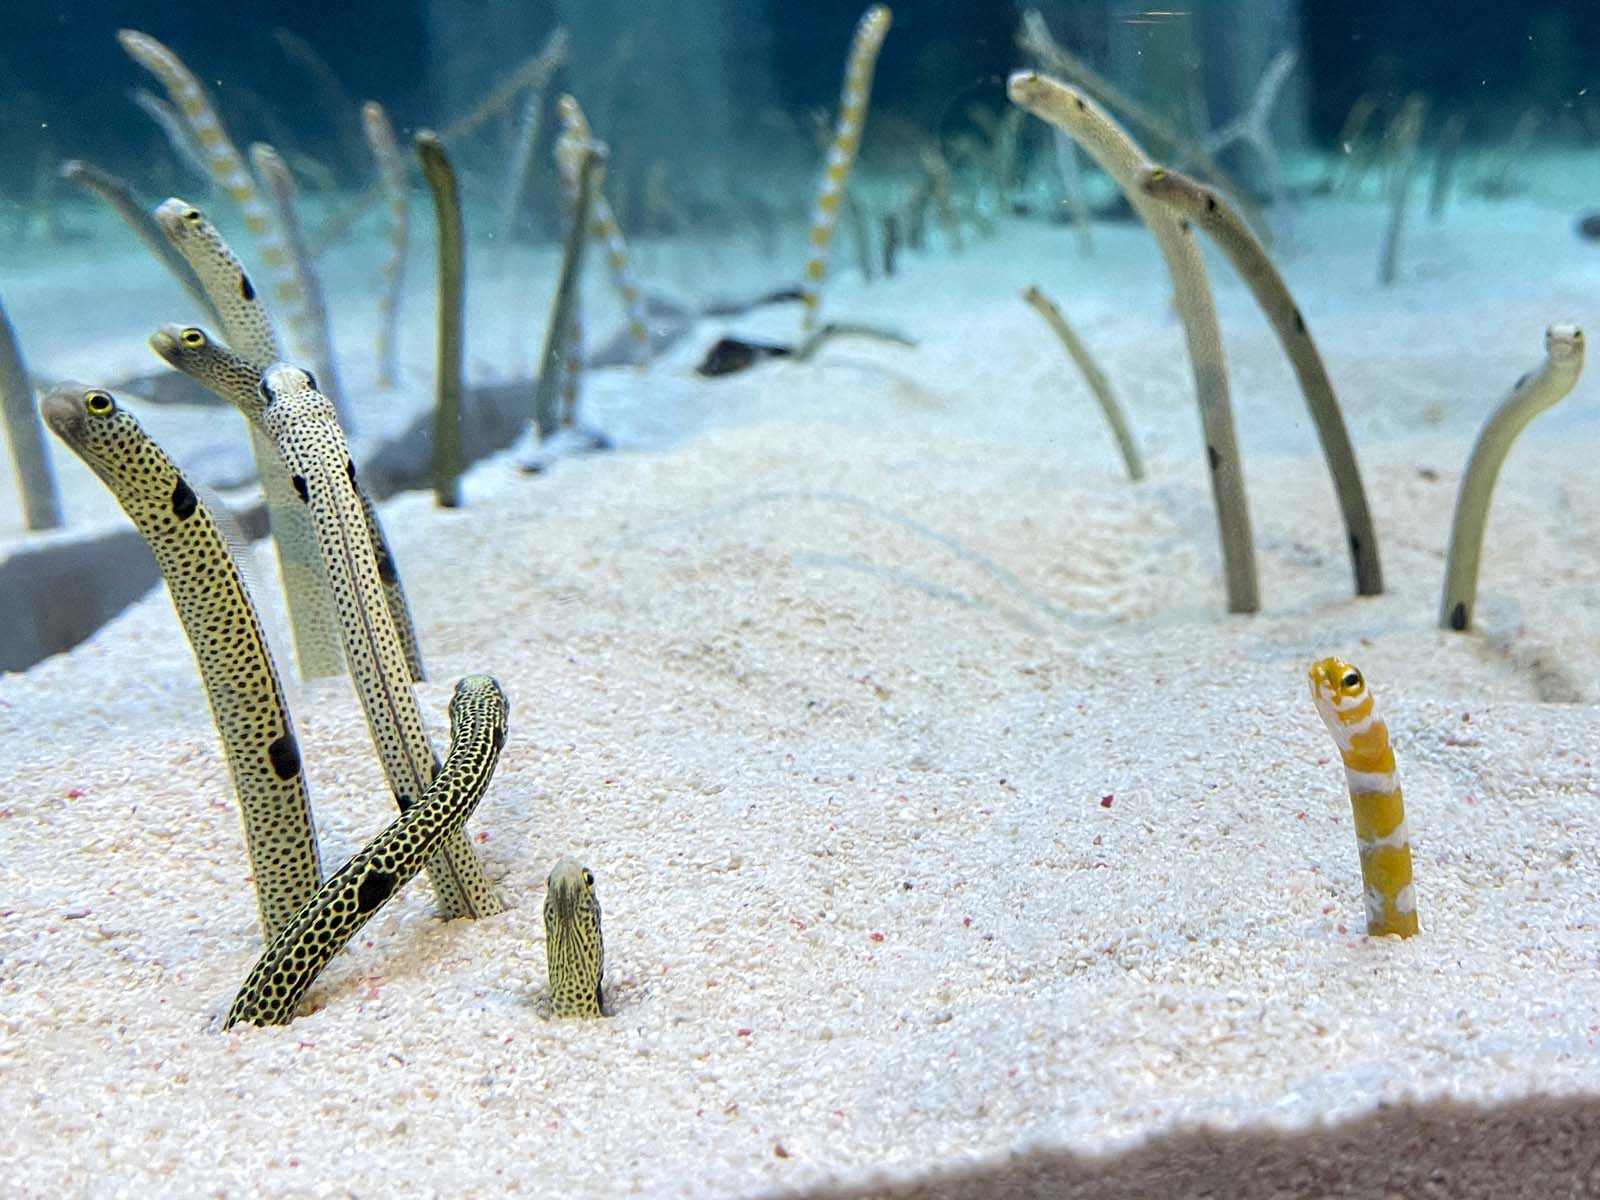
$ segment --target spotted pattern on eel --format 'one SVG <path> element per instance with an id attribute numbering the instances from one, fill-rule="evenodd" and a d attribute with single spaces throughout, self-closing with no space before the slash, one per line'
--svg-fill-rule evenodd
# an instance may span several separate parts
<path id="1" fill-rule="evenodd" d="M 274 447 L 255 422 L 251 422 L 251 444 L 275 542 L 299 667 L 304 678 L 337 675 L 341 668 L 339 637 L 320 564 L 310 518 L 294 496 L 287 471 Z M 223 325 L 224 335 L 233 349 L 245 359 L 261 368 L 281 358 L 277 336 L 247 272 L 224 238 L 197 208 L 178 198 L 170 198 L 157 207 L 154 218 L 174 250 L 191 266 Z"/>
<path id="2" fill-rule="evenodd" d="M 448 840 L 459 835 L 487 789 L 506 738 L 509 705 L 498 683 L 487 675 L 475 675 L 459 680 L 450 703 L 451 745 L 446 760 L 421 801 L 407 809 L 331 877 L 266 948 L 243 983 L 225 1019 L 224 1029 L 242 1022 L 261 1025 L 290 1023 L 303 997 L 323 969 L 391 896 L 411 880 Z"/>
<path id="3" fill-rule="evenodd" d="M 301 368 L 279 362 L 266 370 L 262 379 L 263 425 L 284 459 L 297 495 L 310 511 L 338 618 L 345 656 L 383 768 L 402 813 L 417 803 L 431 785 L 438 765 L 422 723 L 401 644 L 383 594 L 380 572 L 358 499 L 354 465 L 331 403 L 317 390 L 314 379 Z M 430 880 L 446 917 L 493 915 L 503 909 L 463 831 L 457 830 L 427 866 Z"/>
<path id="4" fill-rule="evenodd" d="M 152 348 L 168 364 L 198 382 L 241 411 L 253 428 L 265 434 L 263 422 L 264 402 L 260 392 L 261 369 L 217 342 L 200 328 L 165 325 L 148 339 Z M 385 599 L 413 681 L 422 681 L 425 677 L 415 626 L 393 556 L 374 505 L 357 482 L 357 495 L 372 544 Z"/>
<path id="5" fill-rule="evenodd" d="M 1364 897 L 1369 935 L 1413 936 L 1419 930 L 1412 871 L 1412 859 L 1402 793 L 1385 722 L 1374 713 L 1374 701 L 1360 672 L 1342 659 L 1330 657 L 1313 664 L 1308 671 L 1313 701 L 1338 748 L 1346 770 L 1364 886 Z"/>
<path id="6" fill-rule="evenodd" d="M 603 964 L 603 942 L 600 904 L 595 893 L 593 873 L 570 858 L 563 858 L 549 874 L 543 916 L 546 933 L 546 957 L 553 1016 L 593 1018 L 605 1015 L 602 988 Z"/>
<path id="7" fill-rule="evenodd" d="M 67 384 L 48 392 L 41 405 L 45 422 L 102 480 L 148 543 L 160 567 L 179 618 L 192 649 L 222 745 L 239 806 L 264 940 L 270 941 L 317 890 L 322 878 L 312 813 L 298 746 L 278 675 L 251 598 L 215 518 L 172 461 L 109 392 Z"/>

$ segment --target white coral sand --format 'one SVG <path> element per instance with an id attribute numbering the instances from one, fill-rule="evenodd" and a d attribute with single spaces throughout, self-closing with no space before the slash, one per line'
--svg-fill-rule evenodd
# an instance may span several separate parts
<path id="1" fill-rule="evenodd" d="M 292 1027 L 218 1033 L 213 1024 L 259 949 L 237 818 L 194 669 L 164 592 L 155 591 L 78 648 L 0 684 L 0 1111 L 0 1181 L 12 1194 L 380 1194 L 523 1190 L 545 1194 L 741 1195 L 993 1164 L 1030 1148 L 1115 1152 L 1180 1126 L 1301 1128 L 1362 1117 L 1401 1100 L 1504 1102 L 1600 1091 L 1600 633 L 1595 370 L 1513 450 L 1493 506 L 1474 635 L 1434 628 L 1454 486 L 1476 427 L 1561 320 L 1600 329 L 1600 249 L 1576 240 L 1565 197 L 1458 205 L 1444 225 L 1414 224 L 1395 289 L 1376 288 L 1377 207 L 1321 202 L 1299 211 L 1283 263 L 1344 400 L 1380 532 L 1389 593 L 1357 601 L 1331 490 L 1291 373 L 1244 291 L 1214 258 L 1262 573 L 1263 613 L 1224 617 L 1216 540 L 1186 365 L 1153 247 L 1133 226 L 1101 227 L 1088 260 L 1065 229 L 1013 224 L 959 256 L 906 254 L 892 281 L 834 280 L 826 312 L 894 323 L 921 340 L 916 351 L 856 343 L 712 382 L 688 369 L 721 327 L 710 323 L 650 372 L 611 371 L 592 380 L 586 414 L 625 446 L 528 479 L 497 459 L 473 469 L 456 512 L 409 493 L 384 506 L 433 677 L 420 693 L 439 741 L 452 679 L 491 671 L 513 696 L 512 737 L 470 831 L 512 908 L 483 923 L 439 923 L 419 879 L 330 966 Z M 1304 664 L 1332 652 L 1361 665 L 1392 728 L 1410 813 L 1423 934 L 1406 942 L 1365 938 L 1348 801 L 1338 761 L 1306 693 Z M 142 335 L 174 311 L 133 319 L 153 285 L 133 259 L 93 287 L 126 321 L 74 339 L 86 274 L 68 264 L 4 287 L 38 370 L 109 375 L 137 362 Z M 341 862 L 392 815 L 352 693 L 336 683 L 297 688 L 293 699 L 328 864 Z M 540 909 L 545 872 L 569 852 L 594 870 L 605 911 L 610 1021 L 546 1020 Z M 1017 291 L 1033 281 L 1055 294 L 1122 393 L 1151 469 L 1147 484 L 1128 486 L 1090 395 Z M 475 283 L 474 361 L 533 353 L 541 314 L 498 310 Z M 336 282 L 346 356 L 362 357 L 355 255 Z M 415 378 L 425 382 L 432 306 L 410 303 Z M 117 515 L 68 469 L 70 509 L 93 520 Z M 794 336 L 792 307 L 737 323 L 748 334 Z M 782 268 L 750 260 L 728 270 L 754 286 Z"/>

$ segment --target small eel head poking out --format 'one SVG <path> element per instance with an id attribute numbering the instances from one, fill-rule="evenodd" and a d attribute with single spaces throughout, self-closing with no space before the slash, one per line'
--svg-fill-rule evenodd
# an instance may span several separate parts
<path id="1" fill-rule="evenodd" d="M 1584 335 L 1579 327 L 1568 324 L 1557 324 L 1546 328 L 1546 349 L 1551 358 L 1557 361 L 1569 361 L 1582 358 L 1584 349 Z"/>
<path id="2" fill-rule="evenodd" d="M 157 452 L 152 459 L 148 439 L 134 417 L 122 408 L 107 390 L 66 382 L 50 390 L 41 401 L 41 415 L 50 429 L 73 449 L 117 495 L 137 495 L 153 501 L 171 497 L 176 487 L 188 490 L 169 463 Z M 178 506 L 192 510 L 192 503 Z"/>
<path id="3" fill-rule="evenodd" d="M 1349 663 L 1336 657 L 1329 657 L 1315 663 L 1308 669 L 1312 698 L 1330 732 L 1341 747 L 1347 746 L 1351 735 L 1372 713 L 1372 700 L 1361 673 Z"/>
<path id="4" fill-rule="evenodd" d="M 547 963 L 553 1015 L 559 1017 L 599 1017 L 605 1015 L 602 996 L 603 948 L 600 905 L 595 894 L 593 874 L 570 857 L 562 859 L 550 873 L 543 913 L 546 932 Z"/>

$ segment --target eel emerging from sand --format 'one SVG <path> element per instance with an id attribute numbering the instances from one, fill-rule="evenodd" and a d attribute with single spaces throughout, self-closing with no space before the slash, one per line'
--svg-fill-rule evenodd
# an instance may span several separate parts
<path id="1" fill-rule="evenodd" d="M 411 880 L 453 838 L 460 837 L 466 822 L 487 790 L 506 737 L 509 705 L 498 683 L 487 675 L 475 675 L 459 680 L 449 706 L 452 733 L 450 752 L 421 802 L 407 809 L 346 864 L 300 910 L 264 951 L 241 987 L 225 1019 L 224 1029 L 245 1021 L 256 1025 L 287 1024 L 318 974 L 393 894 Z"/>
<path id="2" fill-rule="evenodd" d="M 319 888 L 322 876 L 313 820 L 300 754 L 281 684 L 255 609 L 221 528 L 173 462 L 107 391 L 63 384 L 46 395 L 41 405 L 46 423 L 103 481 L 152 548 L 193 651 L 236 792 L 264 940 L 270 941 Z"/>
<path id="3" fill-rule="evenodd" d="M 296 500 L 281 460 L 263 432 L 252 423 L 250 441 L 274 539 L 300 672 L 304 678 L 331 676 L 340 673 L 339 639 L 329 601 L 318 567 L 315 538 L 308 515 Z M 173 197 L 157 207 L 154 219 L 169 243 L 193 271 L 220 322 L 230 347 L 260 368 L 282 357 L 270 318 L 246 270 L 221 235 L 197 208 Z"/>
<path id="4" fill-rule="evenodd" d="M 546 956 L 553 1016 L 558 1017 L 596 1018 L 605 1015 L 602 990 L 603 944 L 600 903 L 594 891 L 594 875 L 570 857 L 559 861 L 548 877 L 543 916 L 546 933 Z"/>
<path id="5" fill-rule="evenodd" d="M 198 327 L 164 326 L 149 338 L 150 345 L 164 361 L 238 409 L 250 423 L 252 430 L 266 436 L 262 418 L 264 403 L 260 391 L 262 372 L 257 366 L 218 343 Z M 385 599 L 413 681 L 426 679 L 413 617 L 384 530 L 365 489 L 357 481 L 356 490 L 377 564 Z"/>
<path id="6" fill-rule="evenodd" d="M 262 380 L 262 424 L 288 466 L 295 493 L 310 512 L 338 619 L 345 656 L 383 769 L 402 813 L 421 801 L 433 782 L 438 766 L 424 729 L 401 644 L 383 594 L 379 568 L 357 493 L 354 464 L 331 403 L 317 389 L 309 373 L 281 362 L 267 369 Z M 491 916 L 503 909 L 463 832 L 458 828 L 427 867 L 430 878 L 445 916 Z"/>
<path id="7" fill-rule="evenodd" d="M 1419 930 L 1412 874 L 1412 859 L 1402 793 L 1385 722 L 1375 714 L 1373 699 L 1360 672 L 1342 659 L 1330 657 L 1313 664 L 1308 671 L 1313 701 L 1338 748 L 1345 767 L 1360 858 L 1369 935 L 1414 936 Z"/>

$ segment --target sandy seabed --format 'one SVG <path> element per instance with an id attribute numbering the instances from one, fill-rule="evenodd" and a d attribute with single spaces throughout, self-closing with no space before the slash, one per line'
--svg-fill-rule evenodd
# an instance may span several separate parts
<path id="1" fill-rule="evenodd" d="M 1380 536 L 1389 592 L 1355 600 L 1333 496 L 1288 365 L 1224 264 L 1215 262 L 1259 557 L 1264 611 L 1224 616 L 1215 530 L 1181 337 L 1149 242 L 1131 225 L 1098 229 L 1094 258 L 1079 258 L 1068 233 L 1011 223 L 958 255 L 907 256 L 896 279 L 830 289 L 829 313 L 897 323 L 917 350 L 842 342 L 813 361 L 704 382 L 689 369 L 720 327 L 709 322 L 649 371 L 597 374 L 587 419 L 620 434 L 618 451 L 521 477 L 504 457 L 467 479 L 455 512 L 413 492 L 383 506 L 433 677 L 420 698 L 440 745 L 455 678 L 488 671 L 513 697 L 512 738 L 469 831 L 510 908 L 491 920 L 442 923 L 422 880 L 406 889 L 326 971 L 290 1028 L 217 1033 L 217 1018 L 259 951 L 225 767 L 186 644 L 161 589 L 81 646 L 0 682 L 0 1181 L 14 1194 L 425 1194 L 507 1190 L 707 1197 L 1010 1171 L 1011 1194 L 1147 1193 L 1127 1173 L 1176 1129 L 1214 1131 L 1180 1146 L 1169 1168 L 1215 1156 L 1217 1194 L 1258 1194 L 1245 1184 L 1272 1145 L 1293 1162 L 1323 1161 L 1306 1190 L 1269 1194 L 1479 1195 L 1466 1164 L 1486 1144 L 1511 1180 L 1596 1171 L 1600 1093 L 1600 496 L 1594 370 L 1514 450 L 1498 490 L 1483 564 L 1478 630 L 1467 637 L 1435 629 L 1451 507 L 1473 432 L 1510 384 L 1540 360 L 1543 328 L 1558 320 L 1600 329 L 1600 251 L 1573 236 L 1571 205 L 1529 200 L 1459 206 L 1442 226 L 1419 221 L 1397 287 L 1373 283 L 1381 211 L 1318 201 L 1298 209 L 1279 255 L 1318 336 L 1359 449 Z M 1364 937 L 1347 793 L 1333 745 L 1310 706 L 1304 667 L 1329 652 L 1365 669 L 1395 738 L 1413 834 L 1423 935 L 1405 942 Z M 341 863 L 393 815 L 353 693 L 342 681 L 297 686 L 292 696 L 327 864 Z M 594 870 L 605 909 L 609 1021 L 547 1019 L 540 903 L 548 870 L 572 853 Z M 148 322 L 73 338 L 70 263 L 20 286 L 44 299 L 16 310 L 37 370 L 143 369 Z M 1051 290 L 1092 346 L 1127 404 L 1152 477 L 1130 486 L 1082 382 L 1016 292 L 1031 281 Z M 473 297 L 480 356 L 538 344 L 497 323 L 490 277 Z M 115 507 L 65 453 L 57 455 L 69 512 L 116 521 Z M 1068 1152 L 1124 1156 L 1089 1165 L 1062 1158 L 1057 1192 L 1027 1192 L 1024 1165 Z M 408 304 L 409 378 L 425 381 L 431 306 Z M 797 314 L 780 309 L 735 323 L 742 333 L 792 337 Z M 1507 1116 L 1551 1096 L 1550 1148 Z M 386 419 L 358 367 L 347 372 L 375 426 Z M 1428 1120 L 1461 1118 L 1459 1144 L 1428 1134 Z M 747 283 L 770 282 L 778 265 L 731 264 Z M 179 413 L 150 418 L 188 447 Z M 156 290 L 128 259 L 128 291 Z"/>

